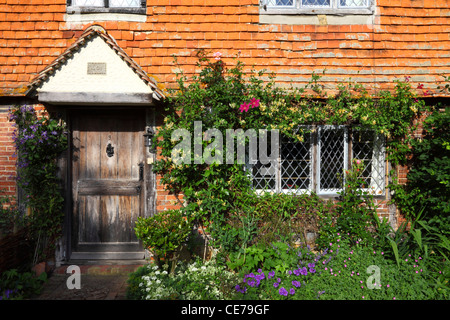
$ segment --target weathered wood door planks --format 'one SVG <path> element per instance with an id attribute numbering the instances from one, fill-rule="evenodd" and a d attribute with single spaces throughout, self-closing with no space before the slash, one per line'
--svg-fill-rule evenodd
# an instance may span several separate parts
<path id="1" fill-rule="evenodd" d="M 72 184 L 73 204 L 72 227 L 72 258 L 143 258 L 143 252 L 134 231 L 135 221 L 143 212 L 144 197 L 143 192 L 145 180 L 140 168 L 144 161 L 145 154 L 143 136 L 145 125 L 145 112 L 134 111 L 130 112 L 112 112 L 108 111 L 96 112 L 78 112 L 72 116 Z"/>

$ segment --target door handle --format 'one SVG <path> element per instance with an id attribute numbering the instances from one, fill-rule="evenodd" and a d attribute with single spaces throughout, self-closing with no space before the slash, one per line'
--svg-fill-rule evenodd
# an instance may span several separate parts
<path id="1" fill-rule="evenodd" d="M 144 165 L 145 164 L 141 163 L 139 165 L 139 181 L 143 181 L 144 179 Z"/>

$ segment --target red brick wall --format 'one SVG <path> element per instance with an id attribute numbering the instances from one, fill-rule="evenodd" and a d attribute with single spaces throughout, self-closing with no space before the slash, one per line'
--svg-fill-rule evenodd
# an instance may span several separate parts
<path id="1" fill-rule="evenodd" d="M 16 173 L 15 170 L 15 163 L 16 159 L 14 155 L 15 150 L 12 138 L 12 134 L 14 129 L 8 121 L 8 108 L 2 107 L 0 105 L 0 190 L 1 194 L 12 195 L 16 195 L 15 178 Z"/>

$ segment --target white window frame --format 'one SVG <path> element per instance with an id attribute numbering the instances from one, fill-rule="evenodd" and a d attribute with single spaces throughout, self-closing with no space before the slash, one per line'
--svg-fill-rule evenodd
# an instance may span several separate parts
<path id="1" fill-rule="evenodd" d="M 348 128 L 345 126 L 326 125 L 317 127 L 317 137 L 316 150 L 317 154 L 316 167 L 316 191 L 318 195 L 334 195 L 343 190 L 339 188 L 322 188 L 321 181 L 322 158 L 321 157 L 322 137 L 324 130 L 343 130 L 343 158 L 343 170 L 348 170 L 348 159 L 349 155 L 348 142 Z"/>
<path id="2" fill-rule="evenodd" d="M 271 6 L 269 0 L 260 0 L 261 14 L 291 15 L 300 15 L 298 14 L 314 15 L 320 14 L 327 15 L 364 15 L 373 14 L 375 9 L 375 0 L 367 0 L 369 5 L 361 7 L 350 7 L 340 6 L 340 0 L 330 0 L 330 7 L 320 6 L 302 6 L 302 0 L 293 0 L 295 5 L 291 6 Z"/>
<path id="3" fill-rule="evenodd" d="M 353 148 L 353 144 L 349 145 L 349 127 L 345 126 L 325 125 L 311 127 L 311 134 L 310 141 L 304 143 L 309 143 L 309 159 L 310 163 L 309 174 L 309 187 L 305 189 L 282 189 L 281 185 L 282 173 L 282 152 L 280 152 L 276 164 L 275 174 L 273 177 L 275 180 L 275 188 L 263 189 L 254 188 L 258 195 L 267 192 L 271 192 L 297 195 L 304 194 L 309 194 L 313 191 L 320 196 L 327 197 L 334 197 L 339 195 L 337 194 L 343 190 L 340 188 L 322 188 L 321 183 L 321 167 L 322 163 L 321 154 L 321 140 L 324 130 L 343 130 L 343 164 L 338 173 L 342 173 L 349 168 L 349 159 L 355 159 Z M 369 186 L 360 190 L 373 194 L 375 196 L 385 196 L 385 157 L 384 138 L 379 136 L 374 138 L 373 153 L 377 149 L 376 161 L 372 157 L 371 170 L 371 182 L 377 174 L 378 178 L 375 183 L 378 187 L 372 190 Z M 248 164 L 245 167 L 249 175 L 253 180 L 253 166 Z M 375 145 L 376 140 L 380 145 Z M 375 168 L 376 164 L 380 167 Z M 280 151 L 282 146 L 280 142 Z"/>
<path id="4" fill-rule="evenodd" d="M 74 0 L 66 0 L 66 12 L 69 14 L 84 14 L 107 13 L 117 13 L 140 14 L 146 14 L 146 10 L 147 2 L 146 0 L 139 0 L 140 6 L 138 7 L 125 7 L 109 6 L 110 0 L 102 0 L 104 5 L 100 6 L 80 6 L 74 5 Z"/>

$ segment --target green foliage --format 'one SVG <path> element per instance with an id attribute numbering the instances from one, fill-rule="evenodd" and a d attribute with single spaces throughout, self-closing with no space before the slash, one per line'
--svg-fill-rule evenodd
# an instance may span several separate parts
<path id="1" fill-rule="evenodd" d="M 336 209 L 338 216 L 336 224 L 337 226 L 337 232 L 344 234 L 351 233 L 353 236 L 353 243 L 360 239 L 368 241 L 373 237 L 371 233 L 375 227 L 375 223 L 376 209 L 374 204 L 373 195 L 368 188 L 362 176 L 364 168 L 362 161 L 358 160 L 353 160 L 353 165 L 351 169 L 346 172 L 345 177 L 342 181 L 343 185 L 343 191 L 339 192 L 340 196 L 339 202 Z"/>
<path id="2" fill-rule="evenodd" d="M 5 235 L 13 233 L 15 228 L 19 228 L 25 226 L 27 222 L 27 217 L 22 216 L 18 209 L 15 200 L 13 203 L 13 197 L 5 195 L 0 194 L 0 238 L 2 234 Z"/>
<path id="3" fill-rule="evenodd" d="M 173 273 L 175 269 L 180 253 L 183 244 L 186 243 L 189 236 L 192 230 L 192 226 L 188 218 L 186 218 L 181 210 L 167 210 L 148 218 L 139 217 L 136 223 L 135 231 L 137 236 L 146 248 L 153 253 L 155 261 L 160 268 L 162 264 L 162 261 L 171 262 L 171 268 L 170 272 Z"/>
<path id="4" fill-rule="evenodd" d="M 20 272 L 16 269 L 11 269 L 2 273 L 0 277 L 0 300 L 20 300 L 29 298 L 34 295 L 39 294 L 42 288 L 43 283 L 45 283 L 47 279 L 47 275 L 44 271 L 38 278 L 33 273 L 29 272 Z"/>
<path id="5" fill-rule="evenodd" d="M 334 212 L 329 213 L 320 220 L 320 236 L 316 243 L 320 246 L 326 245 L 327 243 L 335 241 L 334 237 L 337 233 L 346 234 L 352 234 L 354 244 L 360 239 L 364 239 L 367 245 L 371 245 L 375 240 L 376 235 L 374 231 L 382 225 L 377 224 L 377 215 L 372 192 L 366 185 L 362 175 L 364 167 L 362 161 L 354 159 L 351 168 L 344 173 L 343 177 L 340 178 L 342 185 L 342 191 L 337 193 L 340 195 Z"/>
<path id="6" fill-rule="evenodd" d="M 393 230 L 384 236 L 389 240 L 388 245 L 377 244 L 381 250 L 385 251 L 386 256 L 396 261 L 399 266 L 401 260 L 407 258 L 411 253 L 417 256 L 423 257 L 427 262 L 432 270 L 442 270 L 448 268 L 448 259 L 450 251 L 450 244 L 449 240 L 450 234 L 450 216 L 442 217 L 436 216 L 428 220 L 419 219 L 410 224 L 405 221 L 397 230 Z M 409 224 L 409 229 L 406 228 Z"/>
<path id="7" fill-rule="evenodd" d="M 162 157 L 154 166 L 154 171 L 162 175 L 162 182 L 171 192 L 184 194 L 187 202 L 186 213 L 196 223 L 207 228 L 211 245 L 226 252 L 240 250 L 258 240 L 270 242 L 304 233 L 292 223 L 292 219 L 308 210 L 296 204 L 292 196 L 255 199 L 251 193 L 251 181 L 236 157 L 233 164 L 206 163 L 202 157 L 207 149 L 214 158 L 225 163 L 226 145 L 219 149 L 220 143 L 214 136 L 209 140 L 186 141 L 172 136 L 176 129 L 186 129 L 194 137 L 194 121 L 201 121 L 203 131 L 215 127 L 225 138 L 227 129 L 255 129 L 278 129 L 282 135 L 302 141 L 305 130 L 295 131 L 304 125 L 325 124 L 350 125 L 357 129 L 363 128 L 385 136 L 389 160 L 395 165 L 401 163 L 409 150 L 410 137 L 415 127 L 413 123 L 427 108 L 411 87 L 408 77 L 404 82 L 398 81 L 394 92 L 382 92 L 376 97 L 370 96 L 363 86 L 352 81 L 338 86 L 338 94 L 327 96 L 320 81 L 321 75 L 314 74 L 310 82 L 304 89 L 283 89 L 275 86 L 273 73 L 268 75 L 269 81 L 262 81 L 263 72 L 248 71 L 240 60 L 229 66 L 219 59 L 209 61 L 208 54 L 202 51 L 199 55 L 199 74 L 189 79 L 182 74 L 178 79 L 179 87 L 167 100 L 164 123 L 155 140 Z M 367 195 L 359 193 L 356 182 L 351 187 L 352 192 L 345 192 L 342 196 L 346 198 L 339 210 L 339 215 L 328 216 L 323 213 L 321 219 L 326 233 L 332 234 L 338 231 L 335 219 L 341 214 L 339 226 L 347 230 L 357 226 L 361 237 L 368 227 L 363 223 L 371 220 L 366 216 L 373 210 L 360 198 Z M 191 154 L 184 154 L 184 163 L 176 162 L 171 151 L 180 143 L 189 142 Z M 273 203 L 261 210 L 251 204 L 259 203 L 261 207 L 269 201 Z M 272 225 L 280 227 L 278 233 L 270 231 L 268 220 Z M 203 154 L 195 154 L 195 145 L 201 145 Z M 261 233 L 255 233 L 257 227 L 263 231 L 264 237 L 257 238 Z M 322 204 L 319 212 L 331 211 Z"/>
<path id="8" fill-rule="evenodd" d="M 18 106 L 10 109 L 10 121 L 14 121 L 16 128 L 13 137 L 18 157 L 17 166 L 18 183 L 26 195 L 26 205 L 31 208 L 30 225 L 31 234 L 36 245 L 36 255 L 39 261 L 53 255 L 54 243 L 60 234 L 63 215 L 63 198 L 57 174 L 57 158 L 67 147 L 66 127 L 60 120 L 49 117 L 38 117 L 32 106 Z"/>
<path id="9" fill-rule="evenodd" d="M 260 243 L 246 248 L 243 254 L 237 253 L 230 255 L 230 262 L 227 263 L 230 269 L 239 271 L 246 270 L 255 270 L 260 269 L 269 270 L 273 269 L 277 271 L 284 272 L 290 267 L 298 262 L 297 250 L 284 242 L 275 242 L 268 245 Z"/>
<path id="10" fill-rule="evenodd" d="M 414 213 L 420 212 L 424 208 L 428 218 L 438 215 L 446 215 L 450 214 L 450 205 L 449 201 L 450 187 L 450 109 L 447 109 L 443 112 L 436 110 L 425 120 L 423 125 L 424 135 L 419 139 L 414 140 L 411 144 L 412 149 L 411 156 L 410 169 L 407 176 L 408 183 L 405 187 L 405 195 L 406 199 L 401 207 L 402 211 L 409 216 L 414 217 Z"/>
<path id="11" fill-rule="evenodd" d="M 337 233 L 335 243 L 331 243 L 322 252 L 313 252 L 307 247 L 301 247 L 296 250 L 287 251 L 290 263 L 286 270 L 263 269 L 248 269 L 241 272 L 241 281 L 236 288 L 240 299 L 284 299 L 307 300 L 311 299 L 344 300 L 350 300 L 371 299 L 375 300 L 410 299 L 448 299 L 448 284 L 440 276 L 447 271 L 442 272 L 430 270 L 422 257 L 409 254 L 407 258 L 400 260 L 398 267 L 391 259 L 386 257 L 383 251 L 375 250 L 363 243 L 351 246 L 352 241 L 350 235 L 343 236 Z"/>
<path id="12" fill-rule="evenodd" d="M 191 262 L 187 264 L 179 263 L 176 270 L 173 274 L 169 273 L 163 268 L 158 267 L 157 265 L 149 264 L 140 268 L 134 273 L 130 275 L 127 291 L 127 298 L 137 300 L 214 300 L 231 299 L 235 293 L 233 288 L 237 278 L 235 274 L 226 270 L 223 266 L 218 265 L 214 258 L 205 262 L 199 260 Z"/>

